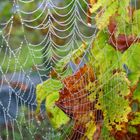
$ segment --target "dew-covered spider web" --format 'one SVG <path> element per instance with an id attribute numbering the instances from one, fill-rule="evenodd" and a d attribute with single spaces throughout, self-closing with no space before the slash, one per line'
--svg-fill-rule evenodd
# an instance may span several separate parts
<path id="1" fill-rule="evenodd" d="M 97 13 L 99 17 L 108 8 L 106 4 L 103 7 L 96 10 L 91 14 L 89 10 L 92 6 L 91 3 L 99 1 L 89 0 L 6 0 L 4 1 L 0 1 L 0 139 L 5 140 L 27 140 L 25 139 L 34 140 L 61 140 L 68 139 L 79 140 L 84 132 L 85 131 L 77 122 L 82 124 L 83 118 L 86 115 L 92 117 L 94 113 L 101 117 L 93 118 L 100 122 L 97 127 L 100 132 L 100 126 L 102 118 L 102 111 L 95 109 L 93 104 L 95 104 L 98 97 L 93 97 L 91 99 L 95 98 L 95 102 L 89 105 L 89 100 L 81 96 L 89 96 L 83 93 L 90 86 L 86 79 L 86 75 L 91 81 L 96 79 L 96 75 L 100 75 L 98 80 L 103 84 L 97 85 L 97 88 L 90 90 L 100 93 L 102 87 L 108 83 L 111 88 L 109 90 L 106 85 L 104 90 L 108 92 L 108 94 L 104 95 L 100 99 L 107 97 L 102 103 L 107 103 L 112 105 L 118 100 L 114 100 L 115 96 L 109 93 L 117 91 L 121 88 L 125 90 L 126 84 L 125 82 L 115 78 L 120 74 L 118 69 L 124 69 L 128 75 L 129 71 L 127 65 L 119 63 L 121 58 L 119 53 L 123 50 L 123 45 L 119 52 L 117 52 L 115 58 L 116 62 L 112 65 L 108 64 L 109 53 L 113 50 L 106 50 L 108 41 L 104 41 L 101 48 L 102 39 L 101 39 L 95 43 L 96 50 L 92 51 L 93 43 L 97 36 L 100 26 L 96 25 Z M 58 79 L 67 78 L 64 80 L 65 88 L 62 92 L 68 90 L 69 97 L 56 103 L 69 117 L 71 119 L 67 124 L 63 125 L 58 129 L 54 129 L 50 122 L 50 114 L 46 113 L 45 100 L 41 104 L 39 115 L 36 115 L 37 102 L 36 99 L 36 89 L 37 85 L 42 83 L 56 74 L 57 71 Z M 128 28 L 125 22 L 125 14 L 122 18 L 122 28 L 123 32 L 128 32 L 128 34 L 133 34 L 136 29 L 127 31 Z M 100 64 L 108 66 L 107 71 L 103 71 L 101 76 L 97 64 L 102 55 L 103 59 Z M 133 6 L 133 9 L 139 9 L 140 4 L 140 0 L 130 0 L 129 5 Z M 76 62 L 71 59 L 73 51 L 81 48 L 82 55 L 75 53 Z M 99 139 L 95 134 L 94 138 L 88 134 L 81 140 L 86 140 Z M 113 71 L 119 74 L 115 77 L 108 75 L 108 73 Z M 101 34 L 113 34 L 110 30 L 103 30 Z M 93 69 L 87 68 L 87 63 L 92 63 Z M 81 110 L 79 111 L 76 102 L 80 102 L 80 106 Z M 60 63 L 61 65 L 57 66 L 61 60 L 69 63 Z M 64 75 L 69 75 L 69 71 L 74 77 L 68 77 Z M 109 109 L 110 105 L 106 106 L 102 105 L 103 108 Z M 57 84 L 53 84 L 53 89 L 57 89 Z M 66 87 L 71 85 L 75 91 Z M 101 20 L 102 26 L 107 23 Z M 101 134 L 105 137 L 100 139 L 107 139 L 105 134 Z M 100 56 L 95 53 L 100 50 Z M 114 40 L 109 43 L 113 46 Z M 109 36 L 113 40 L 113 35 Z M 65 68 L 61 72 L 61 67 Z M 114 87 L 113 82 L 117 82 Z M 46 88 L 51 85 L 46 84 Z M 71 103 L 73 108 L 71 112 Z M 134 53 L 130 53 L 130 57 Z M 114 109 L 118 109 L 114 105 Z M 124 11 L 127 10 L 124 6 Z M 129 44 L 128 39 L 126 44 Z M 134 42 L 136 41 L 132 41 L 131 46 Z M 80 74 L 79 70 L 83 71 Z M 84 70 L 86 74 L 82 73 Z M 86 114 L 84 109 L 84 108 L 86 108 Z M 124 117 L 120 115 L 119 118 Z M 67 58 L 65 61 L 62 59 Z M 129 111 L 124 109 L 125 112 Z M 79 82 L 80 80 L 80 84 L 76 84 Z M 76 132 L 71 130 L 76 130 Z"/>

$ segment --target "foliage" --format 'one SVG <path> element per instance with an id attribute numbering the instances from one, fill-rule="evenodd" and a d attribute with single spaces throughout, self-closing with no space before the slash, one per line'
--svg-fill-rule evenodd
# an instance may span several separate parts
<path id="1" fill-rule="evenodd" d="M 44 99 L 46 103 L 46 110 L 48 114 L 48 116 L 54 128 L 59 128 L 62 124 L 66 124 L 69 120 L 69 118 L 65 115 L 63 111 L 56 106 L 55 105 L 55 100 L 56 102 L 59 98 L 59 92 L 58 92 L 62 87 L 63 85 L 58 80 L 50 79 L 48 80 L 42 84 L 39 84 L 37 87 L 37 100 L 38 106 L 37 113 L 39 110 L 42 102 Z"/>
<path id="2" fill-rule="evenodd" d="M 86 42 L 83 42 L 81 46 L 77 49 L 76 49 L 70 53 L 65 57 L 60 60 L 56 65 L 56 72 L 59 73 L 63 78 L 64 74 L 64 70 L 67 66 L 70 61 L 71 61 L 76 64 L 76 63 L 80 63 L 78 61 L 82 56 L 87 48 L 87 46 Z M 68 73 L 67 71 L 66 76 L 70 73 L 71 75 L 71 70 L 70 72 L 68 68 Z M 60 74 L 63 73 L 62 75 Z"/>
<path id="3" fill-rule="evenodd" d="M 104 0 L 99 0 L 94 3 L 90 9 L 90 12 L 96 15 L 96 26 L 99 28 L 96 38 L 93 42 L 92 46 L 90 50 L 91 55 L 88 58 L 88 62 L 82 67 L 72 74 L 68 74 L 61 77 L 59 77 L 60 73 L 62 76 L 65 69 L 70 69 L 67 65 L 69 61 L 76 63 L 75 59 L 82 59 L 79 57 L 84 56 L 84 49 L 88 48 L 81 49 L 81 47 L 75 51 L 69 54 L 58 62 L 59 67 L 56 64 L 56 69 L 57 76 L 55 77 L 59 85 L 63 84 L 59 88 L 54 90 L 54 84 L 48 84 L 53 79 L 49 79 L 43 84 L 47 85 L 42 89 L 37 89 L 37 100 L 39 104 L 46 98 L 46 110 L 50 108 L 50 104 L 52 97 L 53 99 L 52 104 L 60 109 L 67 116 L 75 122 L 70 140 L 77 139 L 82 140 L 86 139 L 93 140 L 91 139 L 97 140 L 101 138 L 110 139 L 127 139 L 128 137 L 133 138 L 139 138 L 140 112 L 140 81 L 139 83 L 140 73 L 139 71 L 140 67 L 140 40 L 138 34 L 140 32 L 135 30 L 140 28 L 138 22 L 136 22 L 136 18 L 140 16 L 138 10 L 133 11 L 129 5 L 130 1 L 128 0 L 123 0 L 120 2 L 117 0 L 108 1 Z M 68 121 L 64 120 L 62 124 L 67 124 Z M 130 32 L 131 29 L 134 29 L 135 33 Z M 51 95 L 51 99 L 47 98 L 46 97 Z M 53 118 L 50 118 L 50 121 L 53 121 Z M 62 120 L 57 119 L 59 123 Z M 98 10 L 100 14 L 96 14 Z M 127 27 L 127 31 L 123 30 Z M 58 67 L 61 71 L 57 71 Z M 58 125 L 57 129 L 58 128 L 62 125 Z M 125 25 L 125 27 L 121 26 Z M 68 57 L 73 56 L 70 58 Z"/>

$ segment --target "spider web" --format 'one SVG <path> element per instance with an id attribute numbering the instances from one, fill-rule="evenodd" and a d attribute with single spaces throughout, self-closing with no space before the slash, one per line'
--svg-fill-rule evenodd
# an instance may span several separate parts
<path id="1" fill-rule="evenodd" d="M 72 122 L 62 128 L 58 131 L 54 130 L 50 125 L 48 116 L 45 113 L 45 107 L 42 103 L 40 116 L 41 122 L 37 122 L 34 114 L 37 104 L 35 95 L 36 85 L 44 81 L 49 78 L 49 72 L 54 69 L 57 62 L 79 47 L 84 42 L 88 42 L 88 46 L 79 65 L 75 65 L 70 62 L 69 67 L 75 72 L 86 63 L 86 54 L 90 55 L 89 50 L 96 35 L 97 29 L 94 23 L 94 15 L 89 17 L 87 10 L 90 6 L 86 0 L 10 0 L 8 1 L 0 2 L 2 15 L 0 14 L 0 58 L 0 106 L 0 139 L 14 140 L 23 139 L 47 139 L 51 140 L 69 138 L 68 132 L 72 129 L 74 121 Z M 137 1 L 133 0 L 132 2 L 135 8 L 137 7 Z M 92 24 L 87 23 L 87 18 L 91 18 Z M 102 79 L 108 79 L 105 72 Z M 119 84 L 115 86 L 119 88 Z M 112 67 L 108 70 L 111 71 Z M 3 10 L 8 12 L 2 12 Z M 105 51 L 103 55 L 106 55 Z"/>

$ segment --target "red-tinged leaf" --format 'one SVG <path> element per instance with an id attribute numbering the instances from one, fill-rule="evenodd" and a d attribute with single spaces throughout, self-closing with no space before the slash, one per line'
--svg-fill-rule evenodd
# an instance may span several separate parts
<path id="1" fill-rule="evenodd" d="M 75 125 L 73 129 L 72 135 L 70 136 L 70 140 L 80 140 L 83 136 L 85 132 L 86 129 L 84 125 Z"/>
<path id="2" fill-rule="evenodd" d="M 116 50 L 123 52 L 127 50 L 133 43 L 140 42 L 140 39 L 133 35 L 130 35 L 120 34 L 116 36 L 115 34 L 117 30 L 117 23 L 112 17 L 110 20 L 110 25 L 109 23 L 108 29 L 110 37 L 109 40 L 109 44 L 113 46 Z"/>
<path id="3" fill-rule="evenodd" d="M 110 36 L 114 35 L 115 31 L 116 33 L 117 24 L 115 20 L 113 19 L 115 18 L 110 18 L 110 24 L 108 25 L 108 29 Z"/>
<path id="4" fill-rule="evenodd" d="M 85 88 L 86 84 L 87 86 L 89 82 L 93 82 L 95 80 L 94 73 L 91 67 L 89 67 L 86 65 L 83 66 L 85 67 L 80 68 L 74 75 L 67 77 L 63 80 L 64 86 L 64 87 L 60 92 L 60 97 L 58 101 L 57 100 L 56 105 L 60 108 L 67 114 L 72 118 L 76 120 L 83 114 L 87 113 L 89 111 L 93 108 L 93 103 L 88 100 L 87 96 L 89 93 Z"/>

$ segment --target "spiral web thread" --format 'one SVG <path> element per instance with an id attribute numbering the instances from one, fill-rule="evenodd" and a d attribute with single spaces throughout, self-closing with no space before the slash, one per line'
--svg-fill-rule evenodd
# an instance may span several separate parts
<path id="1" fill-rule="evenodd" d="M 61 133 L 54 130 L 53 129 L 47 120 L 47 116 L 44 116 L 44 108 L 43 106 L 40 114 L 44 119 L 39 125 L 35 119 L 34 112 L 36 105 L 35 95 L 34 94 L 36 85 L 43 82 L 44 80 L 48 78 L 48 72 L 53 69 L 56 63 L 70 52 L 71 52 L 80 46 L 84 42 L 88 42 L 88 47 L 83 57 L 88 53 L 88 50 L 91 46 L 96 34 L 97 29 L 94 23 L 94 15 L 90 17 L 93 22 L 90 26 L 87 22 L 87 17 L 89 16 L 87 13 L 87 8 L 89 5 L 86 0 L 73 0 L 69 1 L 63 0 L 10 0 L 5 2 L 9 5 L 6 9 L 8 14 L 7 18 L 0 14 L 0 44 L 0 72 L 1 76 L 0 95 L 0 116 L 1 121 L 0 134 L 1 138 L 10 140 L 11 139 L 15 140 L 20 139 L 26 139 L 26 137 L 33 139 L 57 139 L 61 135 L 65 135 L 65 137 L 68 138 L 65 134 L 71 126 L 71 124 L 67 125 L 67 127 L 61 130 Z M 137 5 L 137 0 L 133 0 L 134 5 L 135 9 Z M 26 70 L 27 64 L 30 66 L 30 69 Z M 0 1 L 0 5 L 4 5 L 4 3 Z M 102 78 L 106 77 L 105 73 Z M 79 67 L 77 64 L 77 70 Z M 42 136 L 38 136 L 39 133 Z M 84 2 L 84 6 L 82 5 Z"/>

